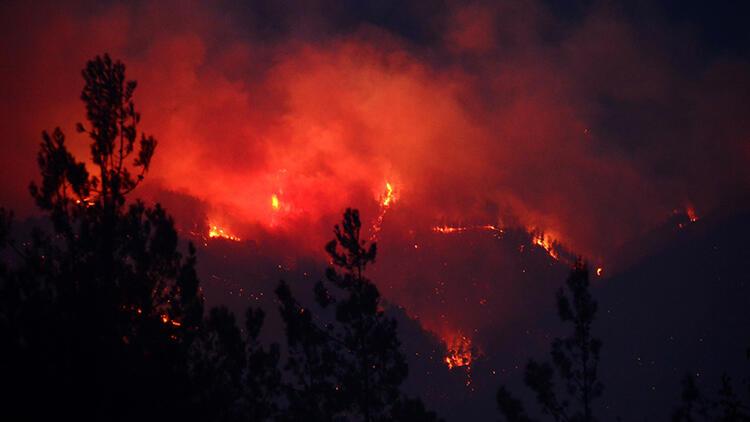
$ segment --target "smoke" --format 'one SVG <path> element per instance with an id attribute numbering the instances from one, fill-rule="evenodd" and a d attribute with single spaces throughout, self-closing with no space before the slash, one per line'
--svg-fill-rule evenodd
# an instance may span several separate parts
<path id="1" fill-rule="evenodd" d="M 105 50 L 127 62 L 130 76 L 139 81 L 138 100 L 144 116 L 142 127 L 162 140 L 152 170 L 151 187 L 192 195 L 239 226 L 252 223 L 298 230 L 300 224 L 327 219 L 348 205 L 364 207 L 378 196 L 388 180 L 401 192 L 402 204 L 421 219 L 444 222 L 472 219 L 495 223 L 498 219 L 551 232 L 571 249 L 592 257 L 605 257 L 618 245 L 666 219 L 670 212 L 691 202 L 703 214 L 747 183 L 747 128 L 739 112 L 747 91 L 733 89 L 746 73 L 746 63 L 718 60 L 699 70 L 684 71 L 670 60 L 658 33 L 650 45 L 613 11 L 595 7 L 574 25 L 557 22 L 549 10 L 535 4 L 490 6 L 477 4 L 451 6 L 437 39 L 426 48 L 386 28 L 362 22 L 337 32 L 320 15 L 299 31 L 308 38 L 289 30 L 268 41 L 242 27 L 263 17 L 209 9 L 199 4 L 177 9 L 175 4 L 57 8 L 51 6 L 38 15 L 23 5 L 7 5 L 5 31 L 11 48 L 3 57 L 3 77 L 8 87 L 3 100 L 8 152 L 3 158 L 5 202 L 17 202 L 32 176 L 37 132 L 58 123 L 69 129 L 84 114 L 76 99 L 80 83 L 78 72 L 85 60 Z M 268 204 L 275 193 L 286 206 L 280 216 Z"/>
<path id="2" fill-rule="evenodd" d="M 184 233 L 214 223 L 265 250 L 264 263 L 278 250 L 280 262 L 303 256 L 320 257 L 331 228 L 347 205 L 360 208 L 366 222 L 376 219 L 386 182 L 391 183 L 398 198 L 383 220 L 379 281 L 386 296 L 436 331 L 492 327 L 527 311 L 521 284 L 532 261 L 506 257 L 519 252 L 520 240 L 494 247 L 489 237 L 444 241 L 429 228 L 444 224 L 489 224 L 544 232 L 570 250 L 607 265 L 616 265 L 618 247 L 666 221 L 674 211 L 691 206 L 702 216 L 736 204 L 748 190 L 748 63 L 739 56 L 696 54 L 690 46 L 702 47 L 686 28 L 657 20 L 641 26 L 616 6 L 594 4 L 565 17 L 542 2 L 416 4 L 361 6 L 324 2 L 306 2 L 297 9 L 259 1 L 247 7 L 229 3 L 213 8 L 197 3 L 159 2 L 58 5 L 3 4 L 0 32 L 7 45 L 1 57 L 3 153 L 0 157 L 0 201 L 24 214 L 32 210 L 26 187 L 36 174 L 34 159 L 41 130 L 60 125 L 70 137 L 68 143 L 80 158 L 87 155 L 86 140 L 75 136 L 74 123 L 83 120 L 80 69 L 92 56 L 106 52 L 126 62 L 129 77 L 139 81 L 135 99 L 143 115 L 141 127 L 160 141 L 141 196 L 166 202 Z M 545 269 L 543 277 L 559 279 L 561 271 Z"/>

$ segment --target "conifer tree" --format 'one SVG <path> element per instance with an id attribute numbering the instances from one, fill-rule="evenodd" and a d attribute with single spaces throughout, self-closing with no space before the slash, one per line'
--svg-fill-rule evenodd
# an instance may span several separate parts
<path id="1" fill-rule="evenodd" d="M 591 422 L 596 420 L 593 412 L 592 403 L 603 392 L 603 385 L 598 379 L 597 372 L 601 347 L 601 341 L 592 335 L 592 326 L 597 310 L 597 304 L 589 292 L 589 273 L 585 264 L 578 262 L 572 270 L 566 282 L 567 292 L 561 288 L 557 293 L 557 304 L 558 314 L 562 322 L 571 323 L 573 331 L 569 336 L 555 339 L 552 344 L 551 353 L 552 363 L 531 360 L 527 363 L 524 379 L 525 383 L 534 393 L 543 414 L 549 415 L 554 421 L 577 422 Z M 499 409 L 508 422 L 529 422 L 533 420 L 527 414 L 521 401 L 513 397 L 509 390 L 501 386 L 496 396 Z M 555 383 L 557 377 L 564 385 L 564 394 L 560 394 Z"/>

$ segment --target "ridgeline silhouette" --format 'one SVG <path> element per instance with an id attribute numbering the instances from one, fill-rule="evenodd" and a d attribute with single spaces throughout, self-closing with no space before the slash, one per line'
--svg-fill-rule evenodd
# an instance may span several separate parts
<path id="1" fill-rule="evenodd" d="M 261 309 L 247 308 L 242 331 L 235 317 L 226 307 L 215 307 L 204 316 L 204 301 L 196 271 L 195 247 L 188 243 L 186 255 L 181 252 L 172 217 L 158 204 L 152 207 L 128 198 L 146 176 L 158 141 L 138 131 L 140 117 L 133 100 L 137 82 L 125 79 L 125 65 L 105 55 L 89 61 L 82 73 L 85 83 L 81 97 L 86 106 L 88 124 L 76 124 L 77 132 L 88 135 L 95 175 L 68 151 L 65 134 L 59 128 L 43 133 L 38 160 L 42 182 L 30 184 L 30 193 L 51 222 L 51 231 L 34 228 L 29 241 L 19 243 L 11 238 L 12 212 L 0 208 L 0 357 L 3 397 L 1 413 L 9 420 L 192 420 L 211 421 L 272 420 L 437 420 L 435 414 L 426 410 L 421 401 L 404 397 L 398 388 L 408 372 L 392 319 L 384 317 L 377 288 L 362 275 L 366 265 L 375 261 L 375 244 L 365 249 L 359 238 L 360 221 L 356 210 L 347 210 L 341 227 L 335 227 L 336 239 L 326 247 L 339 271 L 330 268 L 326 277 L 346 296 L 336 300 L 320 283 L 315 288 L 321 308 L 336 303 L 336 324 L 319 325 L 309 309 L 300 307 L 283 281 L 277 291 L 287 334 L 289 354 L 285 371 L 280 370 L 280 345 L 264 347 L 258 339 L 265 315 Z"/>

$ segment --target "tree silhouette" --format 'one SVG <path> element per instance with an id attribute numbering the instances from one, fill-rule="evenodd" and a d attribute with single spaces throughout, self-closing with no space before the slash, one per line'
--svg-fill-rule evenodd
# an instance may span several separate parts
<path id="1" fill-rule="evenodd" d="M 268 350 L 264 349 L 258 339 L 265 317 L 265 313 L 259 309 L 248 308 L 245 315 L 246 347 L 246 369 L 243 376 L 243 391 L 239 404 L 246 419 L 253 420 L 267 420 L 278 416 L 279 412 L 278 399 L 281 393 L 281 373 L 279 369 L 280 352 L 278 344 L 272 344 Z"/>
<path id="2" fill-rule="evenodd" d="M 398 422 L 436 422 L 443 421 L 437 415 L 436 413 L 427 409 L 421 399 L 415 398 L 402 397 L 394 403 L 390 416 L 390 420 Z"/>
<path id="3" fill-rule="evenodd" d="M 681 404 L 675 409 L 672 415 L 672 421 L 678 422 L 717 421 L 725 422 L 750 421 L 750 408 L 736 393 L 731 379 L 727 374 L 722 375 L 721 384 L 715 397 L 707 397 L 700 390 L 692 374 L 686 374 L 682 382 Z M 746 382 L 746 386 L 750 385 Z"/>
<path id="4" fill-rule="evenodd" d="M 406 397 L 398 390 L 408 371 L 399 347 L 395 321 L 384 314 L 377 288 L 363 275 L 368 264 L 374 263 L 377 247 L 360 239 L 361 224 L 357 210 L 346 210 L 342 225 L 334 228 L 336 238 L 326 246 L 332 263 L 325 276 L 334 293 L 320 281 L 313 290 L 322 310 L 335 308 L 334 315 L 315 315 L 297 302 L 284 282 L 276 289 L 288 339 L 287 380 L 282 382 L 279 345 L 263 346 L 258 338 L 265 316 L 261 310 L 248 308 L 243 330 L 226 307 L 212 308 L 204 317 L 204 302 L 196 270 L 196 250 L 190 242 L 184 255 L 172 217 L 159 205 L 149 206 L 129 196 L 145 177 L 158 142 L 138 131 L 139 117 L 133 98 L 137 83 L 125 79 L 125 65 L 104 55 L 88 62 L 83 72 L 85 83 L 81 97 L 86 106 L 88 123 L 76 125 L 78 132 L 88 135 L 94 174 L 68 150 L 65 134 L 59 128 L 43 134 L 37 159 L 42 181 L 30 185 L 31 196 L 50 221 L 49 229 L 33 228 L 29 239 L 18 244 L 11 236 L 12 213 L 0 207 L 0 374 L 4 388 L 4 413 L 13 420 L 62 419 L 88 420 L 183 419 L 217 421 L 264 420 L 295 420 L 328 421 L 338 419 L 437 421 L 420 400 Z"/>
<path id="5" fill-rule="evenodd" d="M 77 128 L 91 137 L 91 160 L 99 170 L 95 176 L 67 150 L 65 134 L 57 127 L 51 134 L 43 131 L 41 147 L 37 159 L 42 179 L 40 184 L 31 183 L 30 191 L 38 206 L 51 217 L 52 233 L 35 228 L 30 242 L 21 247 L 12 245 L 22 261 L 17 268 L 3 275 L 3 331 L 8 330 L 10 359 L 3 359 L 9 378 L 17 382 L 15 403 L 22 412 L 27 398 L 41 396 L 52 403 L 53 408 L 29 407 L 34 412 L 51 411 L 54 407 L 94 418 L 112 418 L 110 411 L 126 402 L 135 403 L 122 416 L 147 409 L 157 412 L 180 395 L 185 377 L 183 353 L 200 324 L 203 306 L 194 269 L 194 249 L 190 247 L 186 258 L 178 250 L 178 239 L 172 220 L 160 206 L 148 207 L 137 200 L 126 207 L 125 198 L 138 184 L 148 169 L 157 142 L 140 133 L 140 142 L 136 146 L 138 116 L 133 100 L 136 83 L 125 79 L 125 66 L 105 55 L 88 62 L 83 72 L 85 84 L 81 98 L 85 102 L 90 129 L 79 123 Z"/>
<path id="6" fill-rule="evenodd" d="M 179 239 L 172 219 L 161 206 L 126 200 L 147 173 L 158 142 L 138 131 L 139 116 L 133 98 L 137 83 L 125 79 L 125 66 L 106 55 L 90 60 L 83 71 L 85 83 L 81 97 L 86 106 L 88 125 L 77 123 L 77 130 L 90 138 L 91 161 L 97 171 L 93 174 L 69 152 L 63 131 L 43 132 L 38 161 L 42 181 L 29 186 L 36 203 L 51 219 L 51 232 L 35 227 L 28 242 L 18 244 L 10 238 L 11 213 L 0 209 L 0 246 L 3 260 L 0 264 L 0 338 L 3 342 L 0 369 L 5 390 L 3 413 L 20 420 L 56 418 L 83 420 L 180 419 L 226 420 L 235 417 L 263 419 L 275 412 L 273 398 L 278 381 L 278 347 L 265 352 L 256 340 L 263 318 L 262 313 L 248 310 L 248 340 L 242 340 L 232 315 L 222 308 L 212 310 L 204 322 L 202 297 L 195 269 L 195 248 L 188 244 L 187 256 L 179 252 Z"/>
<path id="7" fill-rule="evenodd" d="M 312 312 L 303 306 L 294 298 L 288 285 L 282 281 L 276 290 L 280 305 L 280 312 L 285 325 L 287 340 L 288 356 L 285 368 L 291 376 L 292 380 L 284 385 L 288 406 L 284 420 L 330 421 L 347 409 L 340 385 L 334 371 L 338 361 L 339 353 L 328 333 L 313 321 Z"/>
<path id="8" fill-rule="evenodd" d="M 681 396 L 682 400 L 682 405 L 674 411 L 672 419 L 676 422 L 680 421 L 691 422 L 703 419 L 707 419 L 707 407 L 692 375 L 688 374 L 683 378 L 682 385 L 683 388 Z"/>
<path id="9" fill-rule="evenodd" d="M 190 351 L 189 367 L 195 395 L 191 398 L 197 411 L 191 416 L 200 420 L 230 421 L 237 420 L 269 420 L 278 413 L 276 400 L 280 387 L 280 374 L 278 370 L 279 350 L 276 344 L 267 351 L 258 343 L 258 337 L 264 318 L 264 312 L 249 308 L 246 314 L 245 337 L 244 339 L 234 316 L 226 307 L 217 307 L 210 310 L 199 337 L 194 343 Z"/>
<path id="10" fill-rule="evenodd" d="M 557 293 L 557 301 L 558 315 L 563 322 L 572 324 L 573 331 L 568 337 L 554 339 L 551 349 L 552 364 L 545 362 L 541 363 L 531 360 L 527 363 L 524 379 L 525 383 L 534 393 L 543 414 L 549 415 L 556 421 L 580 421 L 589 422 L 595 420 L 592 409 L 592 401 L 601 395 L 603 387 L 597 376 L 597 371 L 601 346 L 601 341 L 591 335 L 591 326 L 596 316 L 597 306 L 588 289 L 589 283 L 589 274 L 586 265 L 579 261 L 572 270 L 566 282 L 568 294 L 561 288 Z M 522 403 L 518 400 L 504 387 L 500 387 L 497 394 L 498 407 L 506 420 L 513 422 L 528 422 L 533 420 L 526 413 Z M 558 393 L 555 381 L 556 374 L 564 384 L 566 395 L 561 397 Z"/>
<path id="11" fill-rule="evenodd" d="M 305 414 L 307 420 L 329 420 L 338 416 L 352 416 L 365 421 L 384 420 L 437 420 L 435 413 L 428 412 L 420 401 L 404 397 L 398 388 L 407 375 L 408 368 L 401 351 L 394 320 L 385 316 L 381 303 L 378 288 L 363 275 L 368 265 L 375 261 L 376 245 L 360 238 L 361 225 L 358 210 L 346 209 L 341 224 L 334 227 L 335 238 L 325 246 L 332 264 L 326 271 L 326 282 L 318 282 L 314 288 L 316 301 L 324 310 L 332 306 L 335 310 L 333 318 L 327 322 L 299 304 L 293 297 L 288 286 L 283 281 L 277 290 L 282 317 L 285 321 L 289 347 L 289 359 L 287 367 L 294 376 L 293 382 L 287 386 L 292 419 Z"/>
<path id="12" fill-rule="evenodd" d="M 367 265 L 374 262 L 376 254 L 376 243 L 370 243 L 369 247 L 360 237 L 361 224 L 357 210 L 347 209 L 341 226 L 334 227 L 335 239 L 326 244 L 326 249 L 333 263 L 326 271 L 326 277 L 329 282 L 344 293 L 343 297 L 336 299 L 321 282 L 316 288 L 316 298 L 321 306 L 336 305 L 336 318 L 339 328 L 335 334 L 344 347 L 342 359 L 336 367 L 343 390 L 366 422 L 384 417 L 389 405 L 399 397 L 398 387 L 407 375 L 407 365 L 399 349 L 400 343 L 397 337 L 395 320 L 386 317 L 380 306 L 380 296 L 376 286 L 363 276 Z"/>

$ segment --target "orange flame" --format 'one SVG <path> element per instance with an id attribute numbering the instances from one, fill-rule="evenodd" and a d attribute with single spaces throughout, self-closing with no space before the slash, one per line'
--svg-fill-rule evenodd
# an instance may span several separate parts
<path id="1" fill-rule="evenodd" d="M 381 195 L 379 199 L 380 205 L 380 209 L 379 213 L 372 226 L 372 230 L 371 241 L 377 240 L 377 236 L 380 231 L 382 227 L 382 223 L 387 212 L 390 206 L 395 203 L 397 198 L 395 194 L 394 189 L 392 185 L 389 181 L 386 181 L 385 186 L 385 192 Z"/>
<path id="2" fill-rule="evenodd" d="M 273 194 L 271 198 L 271 205 L 274 210 L 279 210 L 280 206 L 279 200 L 277 195 L 275 194 Z"/>
<path id="3" fill-rule="evenodd" d="M 160 316 L 162 323 L 166 324 L 170 324 L 175 327 L 181 327 L 181 322 L 178 321 L 173 319 L 170 319 L 168 315 L 167 314 L 163 314 Z"/>
<path id="4" fill-rule="evenodd" d="M 549 256 L 556 260 L 559 260 L 559 254 L 555 248 L 555 241 L 549 236 L 542 233 L 533 233 L 532 244 L 539 246 L 546 250 Z"/>
<path id="5" fill-rule="evenodd" d="M 82 205 L 87 207 L 91 207 L 95 204 L 94 199 L 91 197 L 85 197 L 87 198 L 80 199 L 76 199 L 75 202 L 78 205 Z"/>
<path id="6" fill-rule="evenodd" d="M 442 226 L 436 226 L 432 228 L 433 231 L 439 233 L 447 234 L 452 233 L 456 233 L 465 231 L 468 229 L 465 227 L 457 226 L 450 226 L 444 225 Z"/>
<path id="7" fill-rule="evenodd" d="M 447 234 L 464 232 L 468 230 L 489 231 L 494 232 L 503 233 L 503 229 L 495 225 L 488 224 L 484 225 L 462 226 L 450 226 L 446 225 L 438 226 L 434 226 L 431 230 L 437 233 Z"/>
<path id="8" fill-rule="evenodd" d="M 210 225 L 208 234 L 209 238 L 221 238 L 233 241 L 240 241 L 240 238 L 230 233 L 226 230 L 216 225 Z"/>
<path id="9" fill-rule="evenodd" d="M 446 342 L 447 350 L 444 361 L 450 370 L 457 367 L 465 367 L 469 368 L 474 358 L 473 347 L 471 339 L 464 335 L 459 334 Z"/>
<path id="10" fill-rule="evenodd" d="M 392 186 L 390 182 L 386 181 L 386 189 L 385 193 L 381 202 L 382 206 L 386 208 L 390 206 L 395 200 L 394 191 Z"/>

